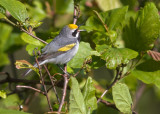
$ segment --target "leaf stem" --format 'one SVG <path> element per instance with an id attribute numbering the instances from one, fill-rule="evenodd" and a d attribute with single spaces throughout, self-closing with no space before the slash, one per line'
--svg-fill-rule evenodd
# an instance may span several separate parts
<path id="1" fill-rule="evenodd" d="M 101 17 L 98 13 L 97 11 L 93 10 L 94 12 L 100 20 L 104 27 L 107 32 L 109 31 L 107 26 L 104 22 Z"/>
<path id="2" fill-rule="evenodd" d="M 5 18 L 6 21 L 12 25 L 17 27 L 21 29 L 20 30 L 26 33 L 36 39 L 46 44 L 48 44 L 48 43 L 36 36 L 35 36 L 31 33 L 27 31 L 21 27 L 17 26 L 14 22 L 11 21 L 7 18 Z"/>

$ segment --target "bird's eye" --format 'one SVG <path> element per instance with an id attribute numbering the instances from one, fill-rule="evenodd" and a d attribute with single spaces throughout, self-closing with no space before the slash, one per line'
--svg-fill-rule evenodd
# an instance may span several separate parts
<path id="1" fill-rule="evenodd" d="M 78 29 L 76 29 L 72 34 L 72 36 L 76 37 L 76 36 Z"/>

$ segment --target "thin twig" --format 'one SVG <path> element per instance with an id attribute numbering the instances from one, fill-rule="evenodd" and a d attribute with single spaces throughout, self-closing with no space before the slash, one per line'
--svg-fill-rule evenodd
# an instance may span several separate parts
<path id="1" fill-rule="evenodd" d="M 26 33 L 36 39 L 46 44 L 48 44 L 48 43 L 41 39 L 36 36 L 35 36 L 31 33 L 27 31 L 21 27 L 17 26 L 14 22 L 11 21 L 7 18 L 5 18 L 5 20 L 14 26 L 18 27 L 19 29 L 20 27 L 20 30 Z"/>
<path id="2" fill-rule="evenodd" d="M 141 84 L 137 91 L 136 92 L 135 99 L 134 97 L 132 109 L 135 110 L 137 104 L 144 91 L 146 87 L 146 83 L 145 85 L 142 81 Z"/>
<path id="3" fill-rule="evenodd" d="M 34 88 L 30 86 L 17 85 L 16 88 L 24 88 L 31 89 L 35 91 L 44 95 L 46 95 L 45 92 L 42 91 L 38 89 Z"/>
<path id="4" fill-rule="evenodd" d="M 67 88 L 68 82 L 68 76 L 69 75 L 65 74 L 62 76 L 64 77 L 64 81 L 63 94 L 60 105 L 58 110 L 58 114 L 60 114 L 62 109 L 62 105 L 63 106 L 66 95 Z M 65 63 L 64 69 L 66 73 L 67 71 L 67 65 Z"/>
<path id="5" fill-rule="evenodd" d="M 26 33 L 36 39 L 46 44 L 48 44 L 48 43 L 41 39 L 36 36 L 35 36 L 31 33 L 22 28 L 20 28 L 20 30 Z"/>
<path id="6" fill-rule="evenodd" d="M 99 99 L 97 101 L 98 104 L 102 98 L 109 90 L 118 80 L 118 77 L 120 72 L 120 68 L 119 67 L 115 70 L 117 70 L 117 72 L 114 80 L 108 88 L 109 89 L 106 89 Z"/>
<path id="7" fill-rule="evenodd" d="M 77 5 L 74 6 L 74 10 L 73 17 L 74 15 L 73 20 L 73 24 L 76 24 L 78 17 L 79 19 L 80 13 L 79 6 Z"/>
<path id="8" fill-rule="evenodd" d="M 104 104 L 108 107 L 109 107 L 113 108 L 119 111 L 115 105 L 115 104 L 109 102 L 102 99 L 100 99 L 100 102 Z M 98 99 L 99 101 L 99 98 Z"/>
<path id="9" fill-rule="evenodd" d="M 53 90 L 56 95 L 58 101 L 60 104 L 60 99 L 59 98 L 56 90 L 55 85 L 53 82 L 52 75 L 51 77 L 50 73 L 47 68 L 45 64 L 44 67 L 49 76 L 50 80 L 52 84 Z"/>
<path id="10" fill-rule="evenodd" d="M 107 32 L 109 31 L 107 26 L 104 22 L 101 17 L 98 13 L 97 11 L 93 10 L 94 12 L 100 20 Z"/>
<path id="11" fill-rule="evenodd" d="M 0 72 L 0 75 L 7 75 L 7 77 L 5 79 L 1 80 L 0 79 L 0 84 L 9 83 L 19 83 L 32 84 L 41 84 L 39 80 L 29 80 L 23 79 L 11 78 L 9 74 L 10 73 L 4 72 Z M 51 85 L 51 82 L 45 81 L 46 86 L 47 85 Z"/>
<path id="12" fill-rule="evenodd" d="M 42 83 L 46 96 L 48 103 L 50 111 L 53 111 L 50 101 L 48 96 L 46 87 L 44 81 L 41 71 L 41 69 L 38 61 L 36 57 L 35 58 L 36 62 L 38 66 L 40 78 L 41 78 Z"/>
<path id="13" fill-rule="evenodd" d="M 51 77 L 55 77 L 57 75 L 63 76 L 64 75 L 60 73 L 56 73 Z"/>

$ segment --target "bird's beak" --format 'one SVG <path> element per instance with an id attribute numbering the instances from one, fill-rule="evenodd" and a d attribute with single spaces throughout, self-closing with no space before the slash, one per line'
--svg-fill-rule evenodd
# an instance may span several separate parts
<path id="1" fill-rule="evenodd" d="M 78 32 L 87 31 L 85 30 L 78 30 Z"/>
<path id="2" fill-rule="evenodd" d="M 85 24 L 83 23 L 79 25 L 78 24 L 78 31 L 77 29 L 78 32 L 85 31 L 87 31 L 82 29 L 81 31 L 79 28 L 81 28 L 79 27 Z"/>

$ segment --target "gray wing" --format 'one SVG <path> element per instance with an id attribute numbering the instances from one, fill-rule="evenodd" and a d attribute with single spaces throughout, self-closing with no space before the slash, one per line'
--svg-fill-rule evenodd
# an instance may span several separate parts
<path id="1" fill-rule="evenodd" d="M 66 53 L 64 52 L 58 52 L 58 49 L 65 46 L 69 44 L 76 43 L 77 41 L 77 39 L 75 38 L 66 38 L 59 35 L 60 36 L 57 36 L 48 44 L 42 49 L 42 54 L 40 58 L 39 56 L 39 60 L 42 61 L 46 59 L 53 58 L 61 54 Z"/>
<path id="2" fill-rule="evenodd" d="M 74 43 L 78 42 L 77 41 L 77 39 L 75 38 L 66 38 L 62 36 L 59 35 L 57 36 L 48 44 L 42 49 L 42 54 L 52 53 L 57 52 L 58 49 L 65 46 L 66 45 Z"/>

